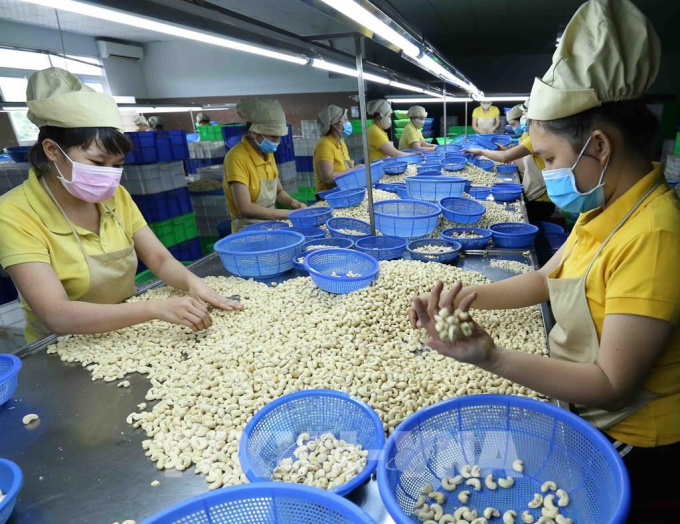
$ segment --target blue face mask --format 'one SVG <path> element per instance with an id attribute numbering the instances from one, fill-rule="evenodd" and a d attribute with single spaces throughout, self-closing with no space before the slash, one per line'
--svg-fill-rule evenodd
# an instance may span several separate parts
<path id="1" fill-rule="evenodd" d="M 592 137 L 592 135 L 586 143 L 573 166 L 569 167 L 543 171 L 544 178 L 548 195 L 551 201 L 558 207 L 565 211 L 575 213 L 583 213 L 597 208 L 602 206 L 604 202 L 604 186 L 603 182 L 604 175 L 608 166 L 609 159 L 602 170 L 599 182 L 594 188 L 585 193 L 581 193 L 576 186 L 575 176 L 573 171 L 583 155 Z"/>
<path id="2" fill-rule="evenodd" d="M 346 121 L 343 125 L 343 130 L 342 128 L 341 134 L 343 137 L 347 137 L 351 135 L 353 131 L 353 128 L 351 123 Z"/>
<path id="3" fill-rule="evenodd" d="M 256 142 L 259 148 L 265 154 L 269 153 L 273 153 L 277 151 L 278 143 L 275 143 L 263 136 L 262 142 Z"/>

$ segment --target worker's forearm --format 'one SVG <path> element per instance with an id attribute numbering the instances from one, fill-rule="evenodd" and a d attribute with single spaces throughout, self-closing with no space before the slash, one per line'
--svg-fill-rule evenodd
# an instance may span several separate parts
<path id="1" fill-rule="evenodd" d="M 483 155 L 488 158 L 494 161 L 503 163 L 507 162 L 507 151 L 498 151 L 484 150 Z"/>
<path id="2" fill-rule="evenodd" d="M 244 206 L 240 212 L 244 218 L 267 220 L 277 220 L 287 217 L 288 211 L 279 209 L 267 208 L 250 202 L 250 205 Z"/>
<path id="3" fill-rule="evenodd" d="M 180 262 L 170 255 L 163 258 L 157 268 L 151 268 L 155 275 L 159 277 L 165 283 L 174 288 L 184 291 L 188 291 L 191 285 L 191 281 L 198 278 L 189 272 Z"/>
<path id="4" fill-rule="evenodd" d="M 65 301 L 45 314 L 43 321 L 48 329 L 56 334 L 90 334 L 107 332 L 125 328 L 157 318 L 154 307 L 157 301 L 150 301 L 115 304 L 99 304 L 76 301 Z"/>
<path id="5" fill-rule="evenodd" d="M 575 363 L 502 348 L 496 348 L 491 359 L 479 366 L 483 369 L 549 397 L 570 403 L 595 407 L 608 410 L 618 409 L 625 400 L 625 395 L 616 390 L 603 370 L 596 364 Z"/>
<path id="6" fill-rule="evenodd" d="M 456 300 L 456 305 L 466 296 L 474 292 L 478 293 L 473 305 L 474 309 L 513 309 L 532 306 L 549 300 L 549 295 L 545 278 L 536 271 L 486 285 L 463 287 Z"/>
<path id="7" fill-rule="evenodd" d="M 334 171 L 329 174 L 321 173 L 320 176 L 321 180 L 326 184 L 333 184 L 336 178 L 340 176 L 345 173 L 341 172 Z"/>
<path id="8" fill-rule="evenodd" d="M 292 207 L 294 200 L 285 190 L 282 190 L 277 193 L 277 197 L 276 199 L 277 201 L 280 205 Z"/>

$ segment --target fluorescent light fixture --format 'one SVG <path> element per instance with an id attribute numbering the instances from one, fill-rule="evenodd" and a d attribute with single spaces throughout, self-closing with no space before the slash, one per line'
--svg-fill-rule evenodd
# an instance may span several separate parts
<path id="1" fill-rule="evenodd" d="M 408 40 L 353 0 L 321 0 L 326 4 L 331 7 L 380 36 L 403 51 L 403 53 L 412 58 L 417 58 L 420 53 L 420 48 Z"/>
<path id="2" fill-rule="evenodd" d="M 411 98 L 393 98 L 387 97 L 386 100 L 392 104 L 410 104 L 433 103 L 442 103 L 444 100 L 444 98 L 440 96 L 439 98 L 423 98 L 419 97 Z M 446 103 L 456 103 L 473 102 L 473 98 L 461 98 L 446 96 Z"/>
<path id="3" fill-rule="evenodd" d="M 21 0 L 28 3 L 39 5 L 52 9 L 57 9 L 138 28 L 142 27 L 147 31 L 155 32 L 235 50 L 302 65 L 308 64 L 308 59 L 302 57 L 280 52 L 224 37 L 192 30 L 140 16 L 127 14 L 117 10 L 95 6 L 90 4 L 72 0 Z"/>
<path id="4" fill-rule="evenodd" d="M 390 81 L 389 85 L 392 87 L 400 88 L 401 89 L 415 92 L 419 93 L 423 93 L 426 91 L 425 90 L 419 87 L 409 85 L 394 81 Z"/>
<path id="5" fill-rule="evenodd" d="M 523 101 L 527 99 L 529 95 L 515 95 L 511 96 L 489 96 L 473 97 L 476 101 L 493 102 L 506 102 L 519 101 Z"/>
<path id="6" fill-rule="evenodd" d="M 118 104 L 136 104 L 136 98 L 133 96 L 113 96 L 114 101 Z"/>
<path id="7" fill-rule="evenodd" d="M 24 111 L 28 111 L 28 108 L 26 104 L 18 104 L 12 105 L 4 104 L 0 103 L 0 112 L 8 112 L 17 111 L 19 112 Z"/>
<path id="8" fill-rule="evenodd" d="M 163 113 L 180 112 L 199 111 L 203 109 L 203 107 L 199 105 L 187 106 L 178 105 L 174 106 L 170 105 L 158 105 L 160 106 L 140 104 L 141 105 L 126 106 L 118 107 L 122 111 L 132 110 L 144 113 Z"/>
<path id="9" fill-rule="evenodd" d="M 340 74 L 354 77 L 358 77 L 358 71 L 354 69 L 337 64 L 314 58 L 312 61 L 312 66 L 316 68 L 322 69 Z M 370 73 L 364 73 L 363 75 L 366 80 L 386 85 L 391 83 L 389 79 Z"/>

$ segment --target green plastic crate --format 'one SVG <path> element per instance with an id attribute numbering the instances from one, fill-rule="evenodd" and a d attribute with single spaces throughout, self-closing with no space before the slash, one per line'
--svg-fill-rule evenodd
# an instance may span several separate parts
<path id="1" fill-rule="evenodd" d="M 676 138 L 674 150 L 673 154 L 676 155 L 680 155 L 680 133 L 676 133 Z"/>
<path id="2" fill-rule="evenodd" d="M 409 123 L 410 119 L 398 119 L 393 121 L 394 124 L 397 129 L 402 129 Z"/>
<path id="3" fill-rule="evenodd" d="M 213 126 L 198 126 L 197 129 L 201 141 L 223 141 L 223 137 L 222 126 L 217 125 Z"/>
<path id="4" fill-rule="evenodd" d="M 201 251 L 203 256 L 210 254 L 214 251 L 214 243 L 219 240 L 219 236 L 203 236 L 199 238 L 201 246 Z"/>
<path id="5" fill-rule="evenodd" d="M 466 127 L 464 126 L 449 126 L 448 129 L 448 134 L 459 135 L 464 135 L 466 131 Z M 471 126 L 467 126 L 467 133 L 470 134 L 474 134 L 474 130 Z"/>
<path id="6" fill-rule="evenodd" d="M 395 110 L 393 112 L 395 120 L 396 119 L 408 119 L 408 110 Z"/>
<path id="7" fill-rule="evenodd" d="M 361 119 L 351 119 L 348 121 L 352 124 L 353 133 L 362 133 L 362 123 Z"/>
<path id="8" fill-rule="evenodd" d="M 446 144 L 449 144 L 453 142 L 453 138 L 451 137 L 446 138 L 444 137 L 437 137 L 436 140 L 439 145 L 444 145 L 446 139 Z"/>
<path id="9" fill-rule="evenodd" d="M 147 285 L 159 279 L 155 276 L 150 269 L 146 269 L 135 276 L 135 283 L 139 285 Z M 195 261 L 182 261 L 181 263 L 186 266 L 191 264 Z"/>
<path id="10" fill-rule="evenodd" d="M 180 243 L 198 236 L 197 227 L 194 212 L 158 222 L 152 222 L 148 224 L 149 226 L 165 247 L 171 247 Z"/>

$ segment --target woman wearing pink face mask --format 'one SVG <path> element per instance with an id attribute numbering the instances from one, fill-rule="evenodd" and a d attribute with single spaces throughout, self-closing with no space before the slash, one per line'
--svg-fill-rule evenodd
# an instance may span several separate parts
<path id="1" fill-rule="evenodd" d="M 94 92 L 65 70 L 52 68 L 32 74 L 27 87 L 28 118 L 40 128 L 39 138 L 30 155 L 32 167 L 27 182 L 0 197 L 0 263 L 9 273 L 21 296 L 21 304 L 26 316 L 26 340 L 32 342 L 50 334 L 78 334 L 106 332 L 156 319 L 187 326 L 196 332 L 213 324 L 207 309 L 209 305 L 227 310 L 240 309 L 240 305 L 220 296 L 173 258 L 149 228 L 127 191 L 119 185 L 125 154 L 131 150 L 131 143 L 119 130 L 122 126 L 117 106 L 110 96 Z M 134 278 L 139 258 L 160 278 L 171 286 L 188 292 L 188 297 L 132 303 L 121 303 L 135 293 Z"/>

